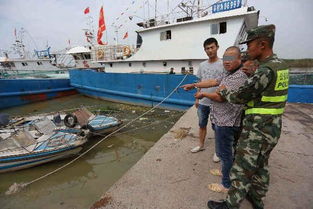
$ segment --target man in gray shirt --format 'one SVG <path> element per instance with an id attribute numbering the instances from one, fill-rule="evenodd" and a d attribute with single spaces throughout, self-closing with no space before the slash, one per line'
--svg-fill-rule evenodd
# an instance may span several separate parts
<path id="1" fill-rule="evenodd" d="M 223 66 L 221 59 L 217 55 L 217 51 L 219 47 L 217 40 L 214 38 L 210 38 L 204 41 L 203 47 L 209 59 L 201 63 L 200 64 L 199 69 L 197 73 L 197 76 L 201 82 L 202 81 L 219 77 L 224 71 Z M 206 137 L 207 129 L 207 125 L 210 112 L 210 108 L 212 101 L 208 98 L 204 98 L 200 99 L 196 99 L 195 104 L 196 108 L 198 109 L 197 112 L 199 120 L 199 145 L 190 150 L 194 153 L 204 150 L 204 142 Z M 199 89 L 200 92 L 213 92 L 216 90 L 211 88 L 210 89 L 207 88 L 203 89 Z M 215 155 L 215 161 L 218 162 L 219 160 Z"/>

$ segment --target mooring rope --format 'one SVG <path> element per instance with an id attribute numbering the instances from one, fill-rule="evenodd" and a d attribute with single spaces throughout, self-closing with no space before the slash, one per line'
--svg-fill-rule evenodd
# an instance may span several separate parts
<path id="1" fill-rule="evenodd" d="M 158 107 L 172 95 L 181 85 L 188 75 L 189 74 L 186 74 L 177 86 L 173 89 L 171 93 L 160 102 L 149 110 L 140 115 L 133 119 L 131 121 L 124 125 L 107 135 L 81 154 L 69 162 L 58 168 L 50 172 L 31 181 L 26 183 L 15 183 L 9 187 L 9 189 L 4 194 L 8 195 L 14 194 L 20 191 L 27 186 L 41 180 L 59 171 L 64 168 L 73 163 L 89 152 L 91 150 L 101 143 L 103 141 L 114 134 L 128 126 L 137 120 L 141 118 L 152 111 Z"/>

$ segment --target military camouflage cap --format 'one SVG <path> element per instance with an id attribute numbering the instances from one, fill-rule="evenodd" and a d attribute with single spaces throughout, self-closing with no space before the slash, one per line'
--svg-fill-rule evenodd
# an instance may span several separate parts
<path id="1" fill-rule="evenodd" d="M 265 37 L 266 37 L 270 38 L 275 36 L 275 25 L 271 24 L 269 25 L 264 25 L 258 26 L 247 31 L 247 33 L 248 35 L 246 40 L 240 43 L 241 44 L 247 43 L 258 38 Z"/>

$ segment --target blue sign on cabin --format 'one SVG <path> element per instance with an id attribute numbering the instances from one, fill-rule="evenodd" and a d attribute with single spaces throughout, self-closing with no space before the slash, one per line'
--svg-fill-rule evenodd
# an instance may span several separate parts
<path id="1" fill-rule="evenodd" d="M 219 2 L 221 3 L 216 3 L 212 5 L 212 13 L 216 13 L 220 12 L 227 11 L 235 9 L 240 8 L 242 4 L 242 0 L 228 0 L 230 1 Z"/>

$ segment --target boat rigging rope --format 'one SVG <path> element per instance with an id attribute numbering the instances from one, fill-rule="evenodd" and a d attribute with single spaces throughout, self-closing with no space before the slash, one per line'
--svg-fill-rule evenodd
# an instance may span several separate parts
<path id="1" fill-rule="evenodd" d="M 58 168 L 44 175 L 29 182 L 25 183 L 13 183 L 5 193 L 7 195 L 9 195 L 17 193 L 27 186 L 47 177 L 59 171 L 78 160 L 79 159 L 102 142 L 103 141 L 114 134 L 128 126 L 134 122 L 152 111 L 157 108 L 173 94 L 181 85 L 184 81 L 188 75 L 189 74 L 186 74 L 177 86 L 173 89 L 171 93 L 167 96 L 160 102 L 149 110 L 140 115 L 121 127 L 107 135 L 81 154 L 69 162 Z"/>

